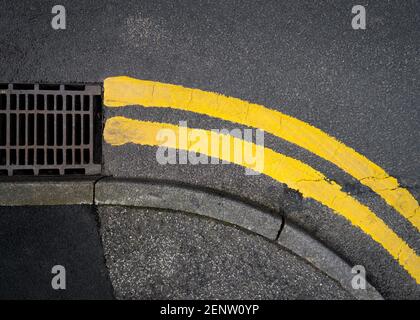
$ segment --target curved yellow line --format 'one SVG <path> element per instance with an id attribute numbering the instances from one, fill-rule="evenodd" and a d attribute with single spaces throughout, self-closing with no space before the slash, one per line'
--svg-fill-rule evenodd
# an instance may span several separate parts
<path id="1" fill-rule="evenodd" d="M 145 107 L 166 107 L 195 112 L 252 127 L 259 128 L 271 134 L 300 146 L 331 162 L 370 188 L 379 195 L 391 206 L 420 230 L 420 208 L 416 199 L 405 189 L 399 186 L 398 181 L 389 175 L 377 165 L 351 148 L 338 141 L 324 132 L 302 121 L 275 110 L 269 109 L 261 105 L 250 103 L 236 98 L 228 97 L 215 93 L 168 84 L 150 81 L 134 79 L 128 76 L 106 78 L 104 84 L 104 104 L 110 107 L 117 107 L 129 105 L 141 105 Z"/>
<path id="2" fill-rule="evenodd" d="M 384 247 L 415 280 L 420 284 L 420 257 L 379 218 L 367 207 L 361 204 L 356 200 L 342 191 L 339 185 L 326 179 L 324 175 L 311 167 L 295 159 L 286 156 L 267 148 L 261 147 L 264 153 L 264 165 L 260 172 L 300 192 L 305 197 L 309 197 L 325 205 L 346 218 L 353 224 L 369 235 L 377 242 Z M 169 124 L 128 119 L 123 117 L 113 117 L 106 121 L 104 132 L 104 140 L 111 145 L 120 145 L 131 143 L 153 146 L 164 146 L 169 148 L 180 149 L 204 154 L 210 157 L 218 158 L 247 168 L 255 170 L 253 166 L 246 163 L 243 159 L 238 160 L 234 155 L 236 150 L 256 150 L 257 145 L 229 135 L 215 133 L 208 130 L 185 128 Z M 228 139 L 231 152 L 223 153 L 219 150 L 215 151 L 207 145 L 203 145 L 198 142 L 179 143 L 180 130 L 184 130 L 188 136 L 200 137 L 205 136 L 208 142 L 212 139 Z M 159 134 L 164 128 L 172 131 L 177 139 L 160 141 Z"/>

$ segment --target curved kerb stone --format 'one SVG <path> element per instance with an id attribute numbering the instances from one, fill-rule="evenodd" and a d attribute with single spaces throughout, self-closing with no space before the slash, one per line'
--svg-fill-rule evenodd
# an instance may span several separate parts
<path id="1" fill-rule="evenodd" d="M 286 223 L 282 231 L 283 217 L 231 198 L 210 192 L 189 187 L 163 183 L 159 181 L 142 181 L 107 178 L 98 181 L 95 186 L 95 205 L 117 205 L 148 208 L 167 209 L 200 215 L 235 225 L 264 237 L 277 243 L 307 261 L 319 270 L 340 283 L 342 287 L 357 299 L 384 299 L 368 282 L 365 289 L 354 290 L 351 285 L 351 280 L 354 275 L 351 271 L 351 267 L 342 259 L 332 251 L 306 233 L 293 225 Z"/>

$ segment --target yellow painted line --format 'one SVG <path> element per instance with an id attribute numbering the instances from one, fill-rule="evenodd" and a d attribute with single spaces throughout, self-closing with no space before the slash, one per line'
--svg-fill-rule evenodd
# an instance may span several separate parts
<path id="1" fill-rule="evenodd" d="M 299 161 L 276 152 L 268 148 L 264 148 L 264 166 L 260 172 L 298 191 L 305 197 L 312 198 L 330 208 L 347 219 L 354 225 L 358 227 L 386 249 L 416 281 L 420 284 L 420 257 L 408 245 L 404 240 L 400 238 L 379 218 L 368 208 L 341 190 L 339 185 L 326 179 L 324 175 L 311 167 Z M 252 166 L 234 156 L 236 150 L 256 150 L 257 145 L 229 135 L 219 134 L 208 130 L 185 128 L 170 124 L 135 120 L 119 117 L 113 117 L 106 121 L 104 132 L 104 138 L 107 143 L 116 146 L 132 143 L 151 146 L 164 146 L 169 148 L 180 149 L 203 154 L 255 170 Z M 179 136 L 185 133 L 189 136 L 200 137 L 206 136 L 208 140 L 202 139 L 202 141 L 212 141 L 216 138 L 222 141 L 229 139 L 230 152 L 223 152 L 213 150 L 207 143 L 200 143 L 200 139 L 185 144 L 180 142 Z M 161 141 L 161 131 L 166 129 L 173 131 L 177 139 Z"/>
<path id="2" fill-rule="evenodd" d="M 110 107 L 119 107 L 129 105 L 141 105 L 145 107 L 166 107 L 194 112 L 248 126 L 261 129 L 273 135 L 293 143 L 331 162 L 370 188 L 379 195 L 391 206 L 420 230 L 420 208 L 416 199 L 405 189 L 401 187 L 396 179 L 390 176 L 380 167 L 359 153 L 320 130 L 302 121 L 275 110 L 269 109 L 261 105 L 251 103 L 236 98 L 224 96 L 220 94 L 168 84 L 150 81 L 135 79 L 123 76 L 107 78 L 104 83 L 104 104 Z"/>

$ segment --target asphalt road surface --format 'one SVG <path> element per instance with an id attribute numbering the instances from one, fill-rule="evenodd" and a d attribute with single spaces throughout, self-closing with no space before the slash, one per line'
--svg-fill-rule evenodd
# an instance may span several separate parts
<path id="1" fill-rule="evenodd" d="M 101 83 L 109 77 L 122 75 L 216 92 L 266 106 L 302 120 L 335 137 L 383 168 L 418 200 L 420 175 L 420 88 L 419 84 L 420 6 L 419 1 L 364 1 L 367 12 L 367 30 L 352 30 L 351 25 L 353 1 L 124 1 L 60 1 L 67 13 L 66 30 L 54 30 L 51 26 L 53 1 L 4 1 L 0 15 L 0 83 Z M 200 298 L 204 297 L 329 298 L 348 298 L 348 294 L 332 280 L 312 270 L 310 265 L 260 237 L 211 220 L 153 211 L 102 207 L 98 206 L 101 242 L 96 227 L 85 231 L 97 258 L 92 286 L 101 286 L 102 297 L 109 297 L 109 280 L 117 298 Z M 340 257 L 350 266 L 361 265 L 365 267 L 368 280 L 384 298 L 420 299 L 419 284 L 385 249 L 364 232 L 329 208 L 300 195 L 266 175 L 247 176 L 239 165 L 158 165 L 155 147 L 132 144 L 114 146 L 103 141 L 103 175 L 134 181 L 156 181 L 212 192 L 250 204 L 284 219 L 285 226 L 296 225 Z M 420 251 L 419 230 L 376 194 L 336 166 L 293 144 L 266 133 L 264 144 L 269 148 L 305 162 L 339 184 L 353 197 L 368 207 L 419 255 Z M 124 108 L 104 108 L 104 121 L 116 116 L 174 124 L 187 120 L 189 127 L 206 129 L 237 128 L 233 123 L 184 111 L 129 106 Z M 6 232 L 9 244 L 19 235 L 9 231 L 27 223 L 25 219 L 15 219 L 11 209 L 0 210 L 1 232 Z M 182 237 L 169 237 L 184 230 L 198 230 L 191 243 Z M 160 253 L 173 263 L 172 267 L 159 266 L 152 252 Z M 218 285 L 219 291 L 199 285 L 210 269 L 216 273 L 205 281 Z M 250 252 L 254 253 L 244 274 L 235 269 Z M 9 283 L 3 296 L 16 296 L 21 292 Z M 191 288 L 181 281 L 183 268 L 192 278 Z M 238 245 L 239 251 L 233 253 L 234 244 L 226 242 L 219 249 L 218 240 L 227 238 Z M 66 233 L 75 226 L 65 225 L 55 232 Z M 254 286 L 245 285 L 245 277 L 256 278 Z M 3 247 L 10 260 L 19 259 L 9 251 Z M 101 279 L 103 267 L 108 270 L 109 278 Z M 87 218 L 78 210 L 76 221 Z M 164 240 L 170 242 L 167 250 L 162 249 Z M 24 245 L 17 252 L 32 250 Z M 71 216 L 71 212 L 61 211 L 62 216 Z M 225 270 L 226 263 L 232 264 L 232 270 Z M 59 248 L 57 252 L 64 255 L 65 248 Z M 141 250 L 146 245 L 148 256 Z M 50 210 L 51 219 L 58 218 Z M 217 250 L 210 254 L 207 247 Z M 105 254 L 106 262 L 99 258 Z"/>

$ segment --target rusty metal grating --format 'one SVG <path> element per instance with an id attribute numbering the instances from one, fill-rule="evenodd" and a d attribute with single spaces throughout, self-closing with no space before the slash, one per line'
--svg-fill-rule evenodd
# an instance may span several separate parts
<path id="1" fill-rule="evenodd" d="M 55 175 L 59 176 L 73 174 L 92 175 L 101 173 L 101 110 L 102 106 L 101 91 L 101 86 L 97 85 L 7 84 L 0 84 L 0 175 L 12 176 L 27 175 Z"/>

